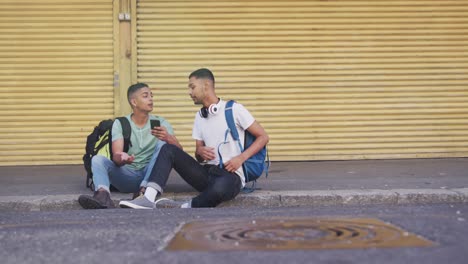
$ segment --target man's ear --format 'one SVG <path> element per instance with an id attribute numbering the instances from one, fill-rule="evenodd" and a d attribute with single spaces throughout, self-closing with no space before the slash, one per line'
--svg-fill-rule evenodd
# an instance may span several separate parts
<path id="1" fill-rule="evenodd" d="M 210 88 L 211 87 L 211 83 L 210 80 L 206 79 L 205 79 L 203 83 L 203 84 L 206 90 L 206 87 Z"/>
<path id="2" fill-rule="evenodd" d="M 131 104 L 132 107 L 136 107 L 136 99 L 135 98 L 131 98 L 130 100 Z"/>

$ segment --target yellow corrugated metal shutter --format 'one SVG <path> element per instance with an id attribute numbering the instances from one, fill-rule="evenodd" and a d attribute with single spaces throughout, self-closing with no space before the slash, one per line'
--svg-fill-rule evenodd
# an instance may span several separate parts
<path id="1" fill-rule="evenodd" d="M 2 0 L 0 11 L 0 165 L 74 164 L 81 163 L 86 137 L 100 119 L 113 117 L 113 0 L 92 0 L 68 1 L 48 0 L 36 1 L 14 0 Z"/>
<path id="2" fill-rule="evenodd" d="M 466 156 L 468 151 L 468 1 L 459 0 L 371 1 L 358 0 L 330 1 L 163 1 L 138 0 L 137 16 L 138 80 L 149 83 L 155 90 L 156 112 L 168 118 L 173 124 L 186 149 L 193 153 L 194 141 L 190 138 L 194 113 L 197 109 L 188 96 L 187 75 L 196 68 L 205 67 L 212 69 L 216 77 L 218 94 L 226 99 L 235 99 L 244 104 L 264 126 L 270 135 L 270 154 L 273 160 L 307 160 L 454 157 Z"/>

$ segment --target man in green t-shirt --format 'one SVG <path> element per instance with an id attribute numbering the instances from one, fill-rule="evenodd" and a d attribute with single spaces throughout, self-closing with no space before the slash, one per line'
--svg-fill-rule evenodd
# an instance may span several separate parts
<path id="1" fill-rule="evenodd" d="M 130 146 L 128 152 L 124 152 L 124 140 L 122 132 L 122 126 L 118 119 L 114 121 L 112 129 L 112 160 L 100 155 L 93 156 L 91 164 L 95 191 L 93 196 L 87 195 L 81 195 L 78 200 L 80 205 L 86 209 L 96 209 L 113 208 L 114 205 L 110 197 L 110 183 L 121 192 L 132 193 L 144 193 L 148 179 L 160 150 L 161 146 L 167 143 L 172 144 L 182 149 L 182 147 L 175 136 L 172 127 L 168 121 L 161 117 L 149 114 L 153 111 L 153 96 L 151 90 L 146 83 L 138 83 L 130 86 L 127 92 L 127 97 L 132 109 L 132 114 L 125 117 L 129 120 L 131 128 Z M 160 126 L 152 128 L 150 120 L 159 120 Z"/>

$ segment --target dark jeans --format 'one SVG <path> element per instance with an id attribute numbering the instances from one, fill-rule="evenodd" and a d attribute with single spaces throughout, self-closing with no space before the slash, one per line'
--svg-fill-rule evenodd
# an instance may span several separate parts
<path id="1" fill-rule="evenodd" d="M 188 154 L 174 145 L 169 144 L 165 144 L 161 149 L 148 181 L 148 186 L 156 189 L 161 192 L 165 187 L 172 168 L 190 185 L 201 193 L 192 200 L 192 207 L 214 207 L 225 201 L 235 198 L 240 191 L 241 187 L 241 180 L 237 174 L 229 172 L 214 165 L 201 165 L 193 158 Z"/>

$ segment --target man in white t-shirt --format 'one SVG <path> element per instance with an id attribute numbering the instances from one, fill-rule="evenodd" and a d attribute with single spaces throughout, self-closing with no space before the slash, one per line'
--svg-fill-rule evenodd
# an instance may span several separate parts
<path id="1" fill-rule="evenodd" d="M 246 129 L 257 138 L 251 146 L 241 153 L 237 144 L 229 134 L 225 143 L 225 134 L 228 128 L 224 113 L 226 102 L 217 97 L 215 91 L 215 78 L 210 70 L 203 68 L 191 73 L 189 77 L 189 93 L 195 104 L 204 106 L 196 113 L 192 135 L 196 142 L 196 160 L 182 150 L 169 144 L 162 146 L 154 167 L 149 178 L 145 195 L 137 198 L 132 201 L 121 201 L 120 206 L 125 208 L 144 209 L 175 207 L 189 208 L 194 207 L 214 207 L 225 201 L 235 198 L 245 184 L 245 180 L 242 169 L 242 165 L 246 160 L 259 151 L 268 143 L 269 137 L 263 128 L 242 104 L 235 103 L 233 107 L 234 118 L 240 138 L 240 142 L 244 142 L 244 133 Z M 156 200 L 157 195 L 162 193 L 173 167 L 185 181 L 201 193 L 189 201 L 180 203 L 164 198 Z M 218 152 L 221 154 L 224 164 L 223 168 L 219 167 L 220 159 Z"/>

